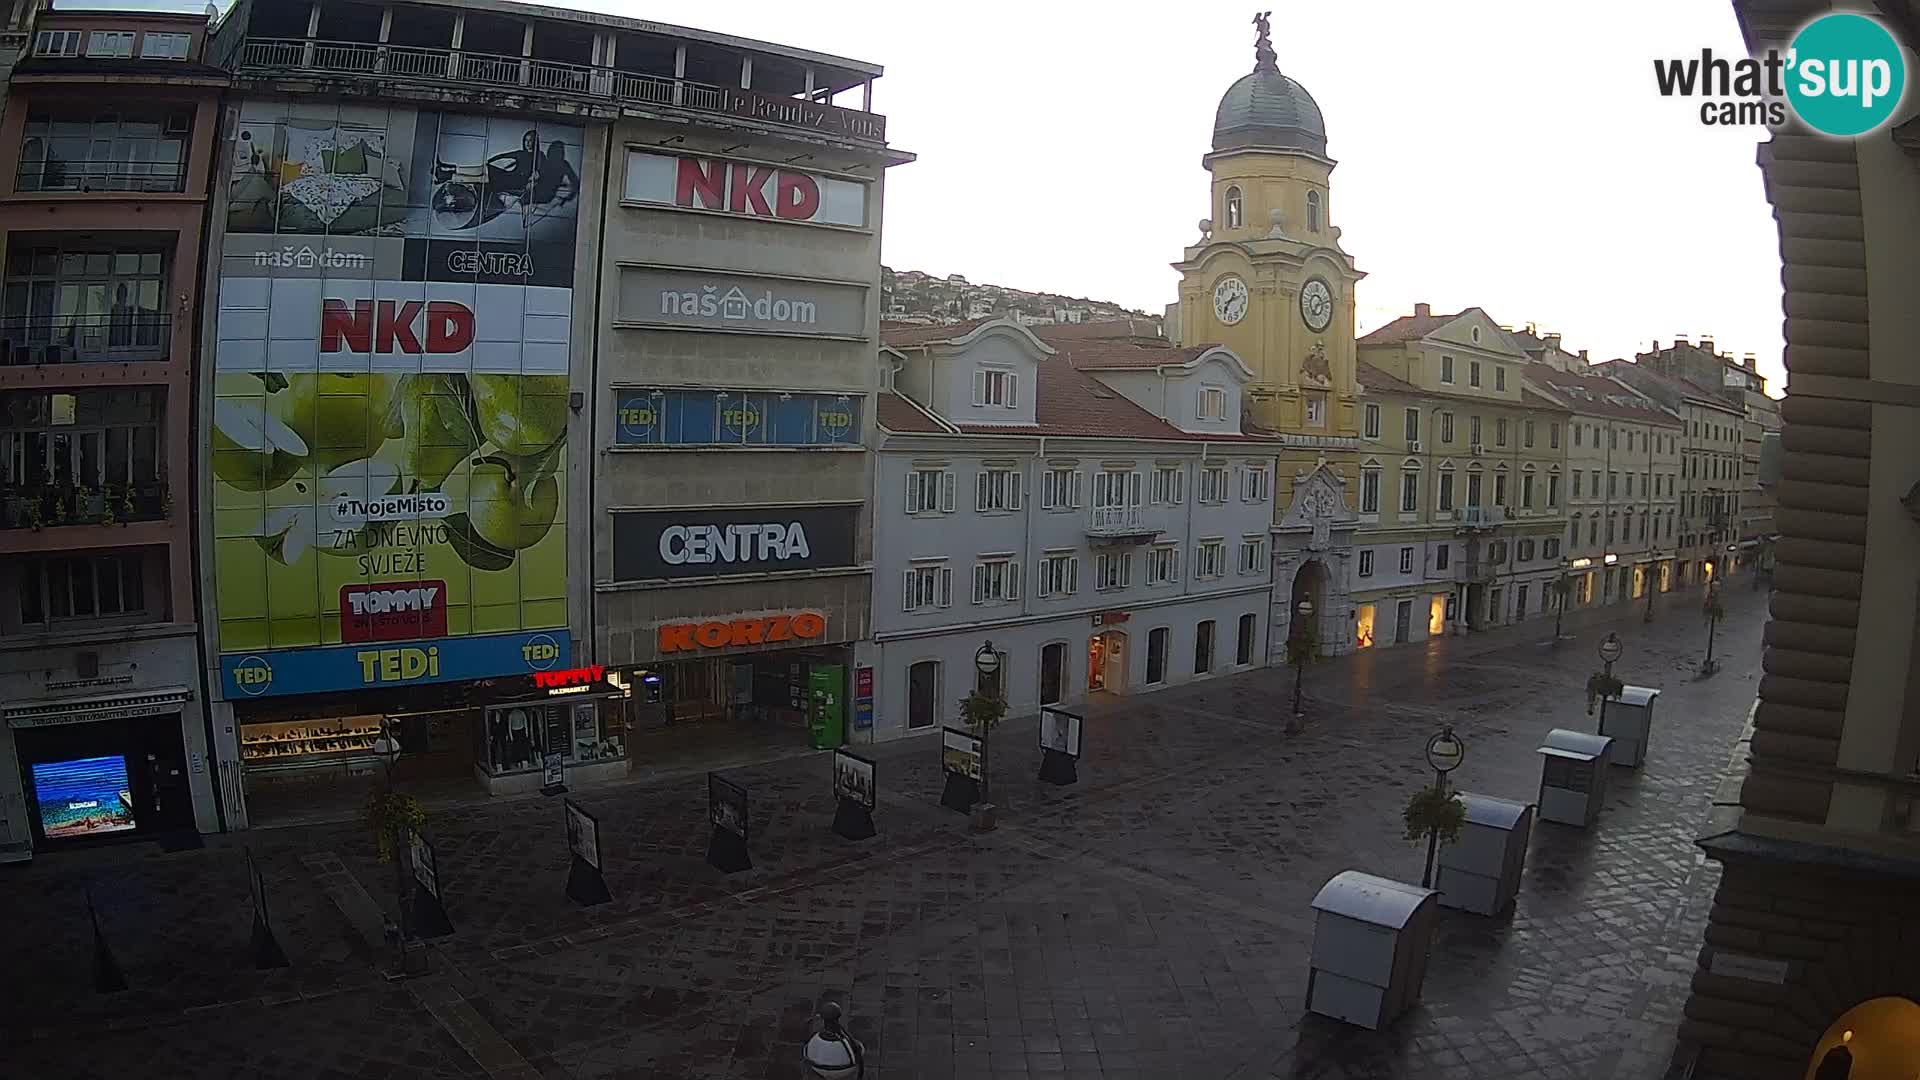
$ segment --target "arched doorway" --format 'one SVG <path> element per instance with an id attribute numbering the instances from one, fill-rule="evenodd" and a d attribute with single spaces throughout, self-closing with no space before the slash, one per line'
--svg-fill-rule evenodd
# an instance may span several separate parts
<path id="1" fill-rule="evenodd" d="M 1805 1075 L 1806 1080 L 1911 1080 L 1920 1061 L 1920 1004 L 1901 997 L 1879 997 L 1858 1004 L 1837 1018 L 1813 1049 Z"/>
<path id="2" fill-rule="evenodd" d="M 1322 625 L 1327 612 L 1326 603 L 1328 572 L 1324 564 L 1318 559 L 1312 559 L 1303 564 L 1294 576 L 1288 609 L 1288 641 L 1297 641 L 1310 630 Z M 1314 614 L 1310 620 L 1302 620 L 1299 616 L 1301 601 L 1311 601 Z M 1328 642 L 1315 631 L 1316 652 L 1324 651 Z"/>

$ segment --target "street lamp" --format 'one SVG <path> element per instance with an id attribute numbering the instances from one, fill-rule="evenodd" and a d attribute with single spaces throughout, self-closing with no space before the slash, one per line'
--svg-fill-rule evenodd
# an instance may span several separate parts
<path id="1" fill-rule="evenodd" d="M 1604 665 L 1603 671 L 1590 686 L 1596 693 L 1589 693 L 1589 712 L 1592 713 L 1592 698 L 1598 696 L 1600 705 L 1600 724 L 1603 732 L 1608 698 L 1618 693 L 1618 685 L 1612 677 L 1612 667 L 1624 654 L 1624 647 L 1617 634 L 1610 631 L 1598 646 L 1598 654 Z"/>
<path id="2" fill-rule="evenodd" d="M 1450 724 L 1445 724 L 1441 731 L 1429 739 L 1426 748 L 1426 759 L 1435 772 L 1435 787 L 1445 796 L 1447 775 L 1464 761 L 1465 743 L 1455 735 Z M 1437 826 L 1429 830 L 1429 841 L 1423 878 L 1423 888 L 1431 888 L 1436 857 L 1439 830 Z"/>
<path id="3" fill-rule="evenodd" d="M 1707 590 L 1704 609 L 1709 628 L 1709 632 L 1706 655 L 1702 667 L 1702 676 L 1712 675 L 1717 669 L 1713 656 L 1716 628 L 1723 611 L 1720 605 L 1720 580 L 1716 579 L 1710 582 Z"/>
<path id="4" fill-rule="evenodd" d="M 1654 619 L 1654 604 L 1656 588 L 1657 549 L 1650 552 L 1656 558 L 1646 564 L 1642 579 L 1647 602 L 1643 621 L 1650 624 Z"/>
<path id="5" fill-rule="evenodd" d="M 382 734 L 373 742 L 372 751 L 383 765 L 384 795 L 392 857 L 395 868 L 395 890 L 397 910 L 396 932 L 399 951 L 399 970 L 405 971 L 406 943 L 410 926 L 407 898 L 407 869 L 404 855 L 407 845 L 399 816 L 393 809 L 394 786 L 392 769 L 404 751 L 398 735 L 399 724 L 396 719 L 390 717 L 383 719 Z"/>
<path id="6" fill-rule="evenodd" d="M 1312 630 L 1310 622 L 1314 612 L 1314 606 L 1311 600 L 1303 598 L 1297 606 L 1297 613 L 1301 622 L 1297 637 L 1298 643 L 1295 654 L 1296 685 L 1294 690 L 1293 713 L 1295 717 L 1303 716 L 1302 697 L 1304 669 L 1312 646 Z"/>
<path id="7" fill-rule="evenodd" d="M 989 639 L 985 641 L 973 658 L 977 676 L 976 693 L 998 699 L 1001 695 L 997 676 L 1001 668 L 1001 658 Z M 989 725 L 981 724 L 979 734 L 981 741 L 981 766 L 980 799 L 981 803 L 990 803 Z"/>

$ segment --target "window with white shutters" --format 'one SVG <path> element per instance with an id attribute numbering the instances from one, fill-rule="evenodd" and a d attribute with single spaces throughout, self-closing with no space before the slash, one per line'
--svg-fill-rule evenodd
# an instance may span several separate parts
<path id="1" fill-rule="evenodd" d="M 1223 467 L 1208 467 L 1200 471 L 1198 499 L 1200 503 L 1223 503 L 1227 500 L 1228 486 L 1228 470 Z"/>
<path id="2" fill-rule="evenodd" d="M 1150 586 L 1178 581 L 1179 549 L 1172 545 L 1156 545 L 1148 550 L 1146 558 L 1146 584 Z"/>
<path id="3" fill-rule="evenodd" d="M 975 564 L 972 599 L 973 604 L 997 604 L 1019 599 L 1020 565 L 1010 553 L 983 557 Z"/>
<path id="4" fill-rule="evenodd" d="M 921 564 L 904 571 L 902 607 L 904 611 L 912 612 L 947 607 L 951 605 L 952 578 L 951 568 L 943 564 Z"/>
<path id="5" fill-rule="evenodd" d="M 978 406 L 997 406 L 1011 408 L 1018 408 L 1018 378 L 1016 372 L 991 368 L 979 368 L 974 371 L 973 390 L 973 405 Z"/>
<path id="6" fill-rule="evenodd" d="M 1082 503 L 1082 486 L 1081 475 L 1076 469 L 1060 467 L 1048 469 L 1042 473 L 1042 507 L 1051 510 L 1069 510 L 1079 508 Z"/>
<path id="7" fill-rule="evenodd" d="M 1049 597 L 1071 596 L 1077 592 L 1078 556 L 1070 552 L 1047 552 L 1039 564 L 1037 595 L 1044 598 Z"/>
<path id="8" fill-rule="evenodd" d="M 1199 389 L 1198 418 L 1205 420 L 1223 420 L 1226 416 L 1226 392 L 1224 388 L 1213 386 L 1204 386 Z"/>
<path id="9" fill-rule="evenodd" d="M 976 474 L 976 509 L 982 512 L 1019 510 L 1021 506 L 1021 475 L 1018 470 L 1006 468 L 984 468 Z"/>
<path id="10" fill-rule="evenodd" d="M 910 515 L 952 512 L 955 508 L 954 491 L 955 483 L 951 470 L 942 468 L 914 468 L 906 474 L 905 512 Z"/>
<path id="11" fill-rule="evenodd" d="M 1158 466 L 1153 471 L 1150 490 L 1150 501 L 1156 505 L 1181 505 L 1184 501 L 1184 483 L 1185 471 L 1183 466 Z"/>
<path id="12" fill-rule="evenodd" d="M 1267 537 L 1260 535 L 1244 536 L 1240 545 L 1239 572 L 1243 574 L 1262 574 L 1267 568 Z"/>
<path id="13" fill-rule="evenodd" d="M 1197 545 L 1194 572 L 1196 579 L 1209 579 L 1221 577 L 1224 572 L 1224 552 L 1225 546 L 1223 538 L 1202 539 Z"/>
<path id="14" fill-rule="evenodd" d="M 1242 500 L 1248 502 L 1262 502 L 1268 498 L 1270 489 L 1270 472 L 1263 466 L 1246 466 L 1242 472 Z"/>
<path id="15" fill-rule="evenodd" d="M 1103 591 L 1121 590 L 1131 585 L 1131 552 L 1101 552 L 1095 557 L 1096 590 Z"/>
<path id="16" fill-rule="evenodd" d="M 1415 547 L 1405 546 L 1400 549 L 1399 556 L 1399 573 L 1408 574 L 1413 571 L 1414 565 Z"/>
<path id="17" fill-rule="evenodd" d="M 1381 431 L 1381 410 L 1378 404 L 1369 403 L 1364 406 L 1363 415 L 1363 438 L 1376 439 L 1380 437 Z"/>
<path id="18" fill-rule="evenodd" d="M 1363 549 L 1358 554 L 1358 576 L 1365 577 L 1373 576 L 1374 552 L 1370 549 Z"/>

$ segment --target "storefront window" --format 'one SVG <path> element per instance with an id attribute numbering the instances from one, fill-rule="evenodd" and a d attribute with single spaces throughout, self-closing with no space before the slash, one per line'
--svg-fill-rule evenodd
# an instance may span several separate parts
<path id="1" fill-rule="evenodd" d="M 483 733 L 486 749 L 483 759 L 487 770 L 495 774 L 532 771 L 541 767 L 543 758 L 549 747 L 564 754 L 571 748 L 572 741 L 565 711 L 558 702 L 520 702 L 486 709 Z"/>
<path id="2" fill-rule="evenodd" d="M 1362 603 L 1356 610 L 1356 647 L 1364 649 L 1374 646 L 1375 605 Z"/>

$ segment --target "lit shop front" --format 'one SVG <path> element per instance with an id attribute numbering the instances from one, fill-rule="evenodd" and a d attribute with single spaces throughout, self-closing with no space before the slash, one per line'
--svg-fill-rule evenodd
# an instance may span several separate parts
<path id="1" fill-rule="evenodd" d="M 697 621 L 678 621 L 661 624 L 654 635 L 659 661 L 632 669 L 627 679 L 634 689 L 629 711 L 635 731 L 646 734 L 693 722 L 726 721 L 777 740 L 784 733 L 822 749 L 842 745 L 848 721 L 847 680 L 853 657 L 850 645 L 828 643 L 829 618 L 818 611 L 760 613 Z"/>

